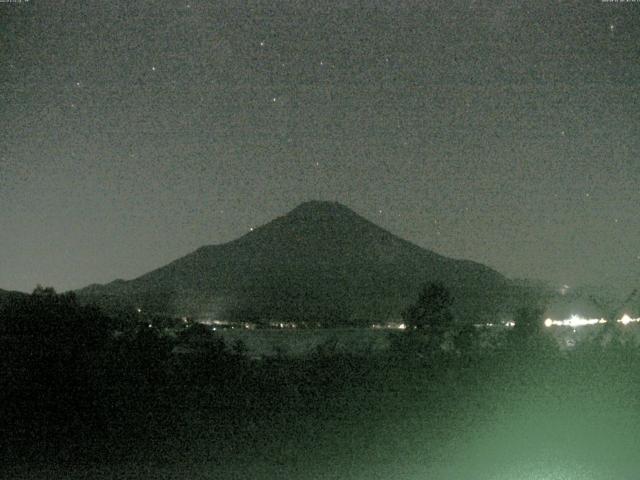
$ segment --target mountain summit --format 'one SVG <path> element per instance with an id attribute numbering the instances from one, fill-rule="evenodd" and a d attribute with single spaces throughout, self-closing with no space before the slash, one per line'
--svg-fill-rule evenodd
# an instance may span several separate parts
<path id="1" fill-rule="evenodd" d="M 312 200 L 303 203 L 291 210 L 287 216 L 291 217 L 296 216 L 308 217 L 309 216 L 346 216 L 357 217 L 357 214 L 347 207 L 337 202 Z"/>
<path id="2" fill-rule="evenodd" d="M 493 317 L 500 312 L 509 283 L 502 275 L 487 267 L 471 261 L 449 259 L 401 239 L 374 224 L 343 205 L 335 202 L 310 201 L 300 205 L 288 213 L 228 243 L 203 247 L 165 266 L 129 281 L 116 281 L 106 285 L 94 285 L 78 291 L 79 298 L 109 307 L 124 304 L 166 313 L 214 316 L 220 318 L 260 321 L 304 321 L 323 324 L 363 325 L 388 319 L 398 319 L 402 310 L 414 300 L 421 285 L 428 281 L 440 281 L 449 287 L 454 298 L 454 308 L 459 317 L 469 319 Z"/>

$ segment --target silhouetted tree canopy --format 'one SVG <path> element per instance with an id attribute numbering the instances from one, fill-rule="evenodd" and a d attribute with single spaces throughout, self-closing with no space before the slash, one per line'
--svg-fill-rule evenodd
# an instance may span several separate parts
<path id="1" fill-rule="evenodd" d="M 526 305 L 528 306 L 522 306 L 516 310 L 514 317 L 514 332 L 524 337 L 531 337 L 540 334 L 543 326 L 543 321 L 544 309 L 539 306 Z"/>
<path id="2" fill-rule="evenodd" d="M 211 330 L 208 326 L 199 323 L 195 323 L 188 328 L 182 331 L 178 336 L 178 340 L 194 348 L 198 348 L 209 355 L 218 356 L 222 355 L 224 352 L 226 347 L 223 338 L 219 335 Z"/>
<path id="3" fill-rule="evenodd" d="M 524 305 L 517 309 L 514 316 L 515 327 L 509 332 L 507 345 L 512 349 L 513 353 L 528 355 L 538 355 L 539 362 L 545 359 L 552 359 L 554 354 L 558 351 L 557 344 L 550 335 L 545 334 L 543 319 L 545 308 L 538 304 L 532 304 L 528 305 Z"/>
<path id="4" fill-rule="evenodd" d="M 38 285 L 31 295 L 22 297 L 0 311 L 0 333 L 11 335 L 28 335 L 61 344 L 69 342 L 91 348 L 106 340 L 110 332 L 110 319 L 101 313 L 97 307 L 79 305 L 73 292 L 59 294 L 52 288 Z"/>
<path id="5" fill-rule="evenodd" d="M 432 282 L 424 285 L 415 304 L 407 308 L 403 314 L 404 321 L 408 328 L 413 329 L 429 329 L 434 332 L 441 333 L 449 327 L 453 321 L 453 315 L 451 309 L 453 302 L 452 296 L 449 291 L 442 283 L 436 282 Z"/>

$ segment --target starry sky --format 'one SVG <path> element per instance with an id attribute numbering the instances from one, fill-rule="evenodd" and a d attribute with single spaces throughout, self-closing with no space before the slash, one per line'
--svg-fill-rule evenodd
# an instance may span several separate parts
<path id="1" fill-rule="evenodd" d="M 0 3 L 0 288 L 29 291 L 39 282 L 63 290 L 144 274 L 203 245 L 227 242 L 311 199 L 338 201 L 399 236 L 444 255 L 479 261 L 511 277 L 535 278 L 566 285 L 610 283 L 625 289 L 640 283 L 640 155 L 640 2 L 568 1 L 306 1 L 55 1 L 24 0 Z"/>

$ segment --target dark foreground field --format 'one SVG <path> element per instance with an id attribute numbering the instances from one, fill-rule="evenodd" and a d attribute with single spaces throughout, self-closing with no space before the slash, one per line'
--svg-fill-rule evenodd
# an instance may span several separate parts
<path id="1" fill-rule="evenodd" d="M 586 345 L 562 354 L 542 342 L 510 342 L 491 352 L 434 353 L 402 339 L 391 352 L 362 357 L 321 350 L 305 358 L 250 361 L 237 354 L 213 352 L 183 356 L 150 354 L 135 361 L 125 356 L 96 360 L 81 373 L 44 384 L 17 385 L 4 397 L 4 478 L 80 479 L 125 478 L 230 479 L 545 479 L 636 479 L 640 464 L 637 448 L 640 440 L 640 355 L 635 347 Z"/>

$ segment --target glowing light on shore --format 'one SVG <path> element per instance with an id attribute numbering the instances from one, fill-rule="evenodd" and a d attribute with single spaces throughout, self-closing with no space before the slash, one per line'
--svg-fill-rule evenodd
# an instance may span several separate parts
<path id="1" fill-rule="evenodd" d="M 561 320 L 554 320 L 550 318 L 547 318 L 544 323 L 546 327 L 557 326 L 566 326 L 574 328 L 588 325 L 592 325 L 606 323 L 606 320 L 602 318 L 584 318 L 577 315 L 572 315 L 569 319 Z"/>
<path id="2" fill-rule="evenodd" d="M 376 323 L 371 325 L 372 330 L 373 329 L 395 329 L 404 330 L 408 328 L 406 324 L 405 323 L 389 322 L 388 323 L 382 324 Z"/>
<path id="3" fill-rule="evenodd" d="M 624 314 L 621 319 L 618 320 L 618 322 L 624 324 L 622 325 L 627 325 L 630 323 L 636 323 L 640 322 L 640 318 L 631 318 L 628 314 Z"/>
<path id="4" fill-rule="evenodd" d="M 558 326 L 565 326 L 574 328 L 583 326 L 601 324 L 607 323 L 607 320 L 603 318 L 586 318 L 576 315 L 572 315 L 569 319 L 561 320 L 554 320 L 550 318 L 545 319 L 544 323 L 545 327 Z M 626 325 L 630 323 L 635 323 L 640 322 L 640 318 L 632 318 L 627 314 L 626 314 L 616 322 Z"/>

